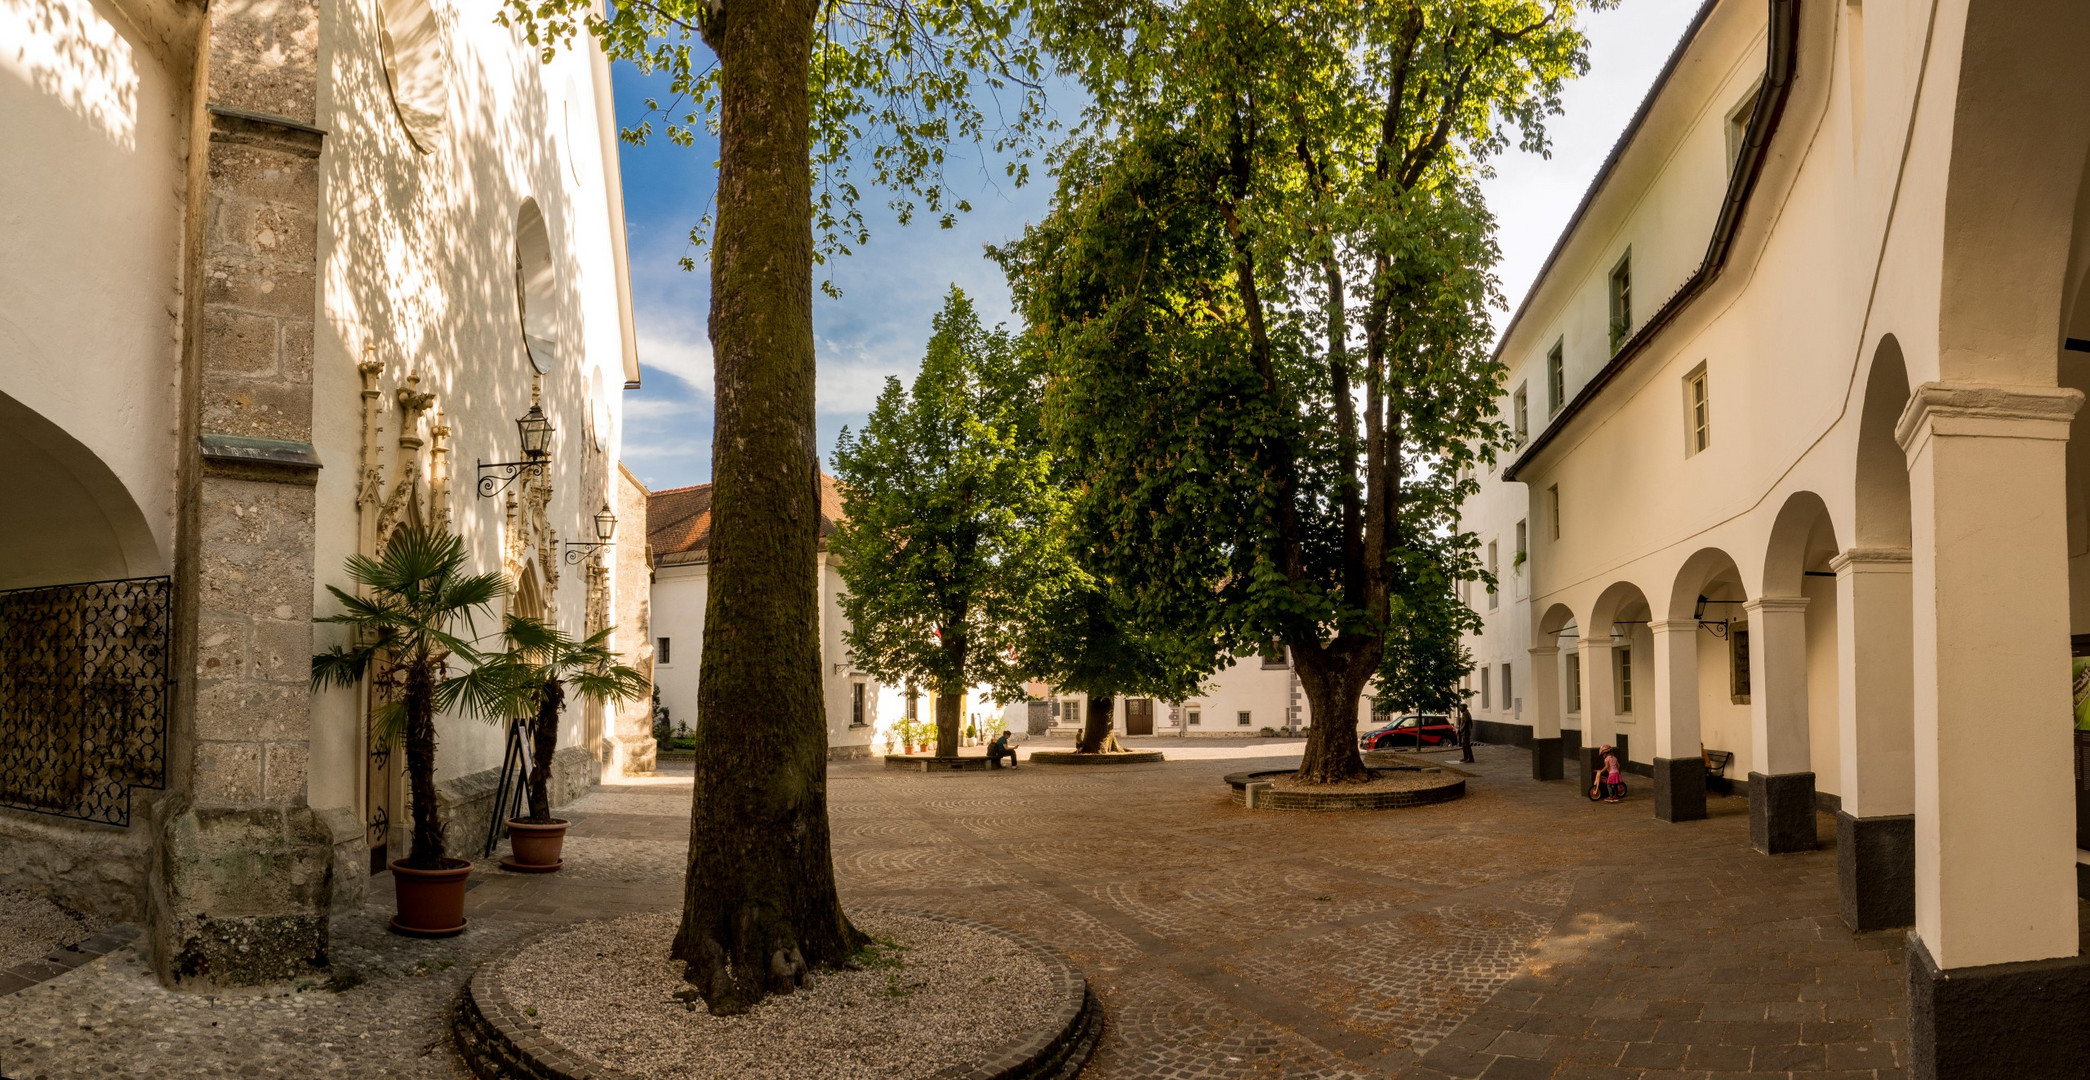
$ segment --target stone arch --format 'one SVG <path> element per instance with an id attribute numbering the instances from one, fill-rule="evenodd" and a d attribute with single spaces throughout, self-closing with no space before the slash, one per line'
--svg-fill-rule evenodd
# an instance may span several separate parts
<path id="1" fill-rule="evenodd" d="M 1899 341 L 1892 333 L 1881 336 L 1867 374 L 1855 458 L 1855 497 L 1854 546 L 1863 549 L 1908 550 L 1911 531 L 1909 478 L 1905 453 L 1896 438 L 1896 426 L 1909 400 L 1910 388 L 1906 364 Z"/>
<path id="2" fill-rule="evenodd" d="M 1834 576 L 1829 566 L 1839 552 L 1833 523 L 1825 501 L 1813 491 L 1800 491 L 1789 496 L 1776 517 L 1767 547 L 1761 588 L 1765 596 L 1802 596 L 1806 575 Z"/>
<path id="3" fill-rule="evenodd" d="M 10 465 L 0 472 L 0 507 L 10 508 L 11 526 L 0 530 L 0 589 L 167 574 L 167 562 L 143 513 L 122 481 L 97 454 L 56 424 L 14 398 L 0 392 L 0 458 Z"/>
<path id="4" fill-rule="evenodd" d="M 2090 48 L 2090 6 L 2071 0 L 1968 0 L 1960 51 L 1943 219 L 1937 372 L 1941 380 L 2049 386 L 2064 324 L 2081 209 L 2086 153 L 2090 153 L 2090 71 L 2079 60 Z"/>
<path id="5" fill-rule="evenodd" d="M 1653 675 L 1652 610 L 1645 593 L 1635 582 L 1619 580 L 1606 587 L 1591 605 L 1588 622 L 1582 625 L 1578 643 L 1583 698 L 1582 721 L 1583 779 L 1594 769 L 1594 753 L 1605 743 L 1619 747 L 1622 760 L 1647 759 L 1652 748 L 1655 683 Z"/>

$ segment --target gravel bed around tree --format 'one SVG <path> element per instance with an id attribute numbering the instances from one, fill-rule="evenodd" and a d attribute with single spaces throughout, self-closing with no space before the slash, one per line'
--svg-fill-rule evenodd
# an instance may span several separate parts
<path id="1" fill-rule="evenodd" d="M 876 939 L 861 970 L 818 973 L 811 988 L 768 999 L 744 1016 L 715 1017 L 689 997 L 681 965 L 665 957 L 680 916 L 671 910 L 583 924 L 547 935 L 513 955 L 495 973 L 502 993 L 542 1028 L 547 1038 L 578 1054 L 628 1073 L 663 1080 L 908 1080 L 990 1057 L 1013 1037 L 1054 1019 L 1053 973 L 1014 941 L 979 928 L 877 910 L 853 915 L 856 925 Z"/>
<path id="2" fill-rule="evenodd" d="M 40 895 L 20 890 L 0 890 L 0 969 L 35 959 L 88 936 L 104 927 L 99 921 L 73 914 Z"/>
<path id="3" fill-rule="evenodd" d="M 1412 791 L 1440 787 L 1459 778 L 1434 770 L 1410 769 L 1393 770 L 1381 768 L 1374 770 L 1369 781 L 1329 785 L 1303 784 L 1290 774 L 1269 778 L 1275 790 L 1320 792 L 1365 793 Z"/>

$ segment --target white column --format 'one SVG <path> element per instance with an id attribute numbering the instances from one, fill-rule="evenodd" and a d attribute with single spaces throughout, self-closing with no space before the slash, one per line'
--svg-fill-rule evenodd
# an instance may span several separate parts
<path id="1" fill-rule="evenodd" d="M 1676 759 L 1700 756 L 1701 735 L 1698 690 L 1698 636 L 1700 632 L 1695 619 L 1651 622 L 1653 652 L 1655 740 L 1653 758 Z"/>
<path id="2" fill-rule="evenodd" d="M 1559 649 L 1556 644 L 1531 648 L 1529 654 L 1531 658 L 1530 677 L 1533 708 L 1530 715 L 1533 739 L 1559 738 L 1560 734 L 1562 680 L 1558 658 Z"/>
<path id="3" fill-rule="evenodd" d="M 1911 478 L 1917 932 L 1940 970 L 2076 955 L 2078 949 L 2070 715 L 2069 587 L 2066 563 L 2065 452 L 2070 420 L 2083 399 L 2078 390 L 1932 383 L 1917 388 L 1897 427 Z M 1982 754 L 1976 747 L 2008 747 L 2007 754 Z"/>
<path id="4" fill-rule="evenodd" d="M 1914 808 L 1913 685 L 1911 623 L 1910 552 L 1900 549 L 1853 549 L 1837 555 L 1830 564 L 1837 576 L 1839 691 L 1839 792 L 1843 812 L 1854 817 L 1876 817 L 1912 814 Z"/>
<path id="5" fill-rule="evenodd" d="M 1807 600 L 1803 597 L 1762 597 L 1744 604 L 1748 617 L 1751 687 L 1752 770 L 1769 776 L 1810 772 L 1805 611 Z"/>
<path id="6" fill-rule="evenodd" d="M 1616 677 L 1608 628 L 1586 627 L 1579 640 L 1582 692 L 1582 740 L 1585 748 L 1595 748 L 1612 739 L 1615 733 Z"/>

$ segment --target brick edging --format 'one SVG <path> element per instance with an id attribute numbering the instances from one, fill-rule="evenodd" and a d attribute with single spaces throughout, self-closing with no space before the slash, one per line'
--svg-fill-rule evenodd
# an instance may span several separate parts
<path id="1" fill-rule="evenodd" d="M 563 925 L 528 937 L 495 952 L 480 964 L 460 992 L 451 1023 L 453 1039 L 472 1074 L 484 1080 L 642 1080 L 634 1074 L 596 1063 L 551 1040 L 534 1021 L 524 1016 L 498 987 L 495 975 L 500 966 L 541 937 L 571 928 Z M 951 1066 L 932 1075 L 928 1080 L 1073 1080 L 1093 1052 L 1103 1031 L 1103 1012 L 1084 975 L 1057 951 L 1006 928 L 957 916 L 904 909 L 877 908 L 903 915 L 954 924 L 1002 936 L 1044 964 L 1050 975 L 1055 1006 L 1052 1017 L 1011 1040 L 982 1064 Z"/>
<path id="2" fill-rule="evenodd" d="M 1076 751 L 1034 751 L 1027 760 L 1031 763 L 1042 765 L 1093 766 L 1116 766 L 1165 762 L 1165 753 L 1160 750 L 1141 750 L 1112 753 L 1097 753 L 1083 754 Z"/>
<path id="3" fill-rule="evenodd" d="M 1324 811 L 1401 809 L 1447 802 L 1462 798 L 1466 793 L 1466 778 L 1460 778 L 1433 788 L 1391 792 L 1367 792 L 1271 790 L 1259 797 L 1258 809 Z M 1231 797 L 1237 805 L 1246 805 L 1246 785 L 1255 778 L 1290 775 L 1291 769 L 1228 774 L 1224 779 L 1231 789 Z M 1375 771 L 1393 771 L 1389 768 L 1367 766 Z"/>

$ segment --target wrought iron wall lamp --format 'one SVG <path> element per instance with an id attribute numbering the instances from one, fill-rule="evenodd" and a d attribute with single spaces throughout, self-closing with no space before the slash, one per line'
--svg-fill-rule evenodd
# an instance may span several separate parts
<path id="1" fill-rule="evenodd" d="M 477 463 L 479 497 L 493 497 L 526 473 L 535 472 L 541 475 L 549 460 L 549 446 L 553 428 L 539 404 L 534 400 L 528 412 L 516 421 L 524 457 L 523 461 L 509 462 Z"/>
<path id="2" fill-rule="evenodd" d="M 567 541 L 564 561 L 569 565 L 577 565 L 585 553 L 599 550 L 612 546 L 617 520 L 606 501 L 592 520 L 597 541 L 592 543 Z"/>

